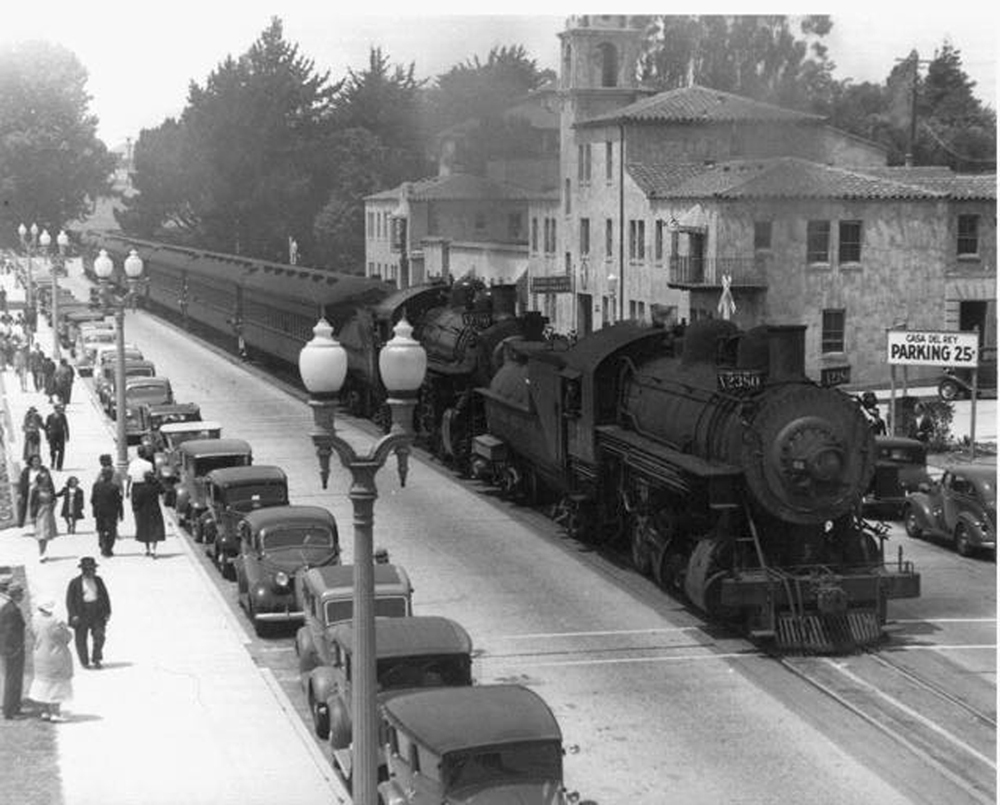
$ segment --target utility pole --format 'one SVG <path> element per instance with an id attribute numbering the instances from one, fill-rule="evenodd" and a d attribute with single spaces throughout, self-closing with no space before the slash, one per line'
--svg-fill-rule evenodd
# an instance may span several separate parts
<path id="1" fill-rule="evenodd" d="M 920 65 L 930 65 L 931 60 L 920 60 L 918 52 L 914 49 L 906 59 L 896 59 L 896 63 L 913 63 L 910 90 L 910 121 L 908 145 L 907 152 L 905 156 L 905 167 L 913 167 L 917 122 L 917 95 Z"/>

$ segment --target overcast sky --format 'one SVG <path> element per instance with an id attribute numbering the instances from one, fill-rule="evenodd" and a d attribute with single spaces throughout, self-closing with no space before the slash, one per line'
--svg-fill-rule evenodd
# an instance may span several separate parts
<path id="1" fill-rule="evenodd" d="M 0 22 L 0 44 L 42 38 L 63 44 L 75 53 L 89 72 L 93 112 L 100 118 L 99 134 L 111 148 L 184 109 L 189 81 L 201 82 L 227 54 L 238 55 L 246 51 L 275 15 L 284 20 L 285 36 L 335 80 L 343 76 L 348 68 L 364 69 L 370 45 L 381 46 L 394 63 L 415 63 L 418 77 L 431 77 L 474 55 L 484 57 L 493 45 L 522 44 L 541 67 L 557 68 L 558 33 L 573 8 L 566 4 L 513 2 L 484 5 L 494 13 L 460 17 L 443 3 L 422 4 L 423 16 L 405 15 L 416 6 L 392 0 L 369 7 L 318 0 L 244 0 L 233 4 L 201 0 L 173 0 L 152 4 L 114 0 L 50 0 L 38 6 L 23 2 L 5 9 Z M 832 34 L 826 39 L 839 78 L 883 82 L 894 62 L 916 47 L 922 59 L 931 58 L 946 36 L 961 50 L 964 68 L 977 85 L 976 94 L 996 109 L 997 13 L 992 3 L 962 3 L 959 7 L 940 2 L 882 3 L 838 0 Z M 700 13 L 746 11 L 748 6 L 728 7 L 712 0 L 702 0 L 687 10 Z M 796 13 L 796 3 L 766 10 Z M 340 10 L 346 6 L 370 16 L 349 16 Z M 639 7 L 628 10 L 650 13 L 667 9 Z"/>

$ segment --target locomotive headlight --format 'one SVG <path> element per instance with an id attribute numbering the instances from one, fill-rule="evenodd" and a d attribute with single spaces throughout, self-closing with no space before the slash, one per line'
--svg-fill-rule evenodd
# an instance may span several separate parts
<path id="1" fill-rule="evenodd" d="M 285 589 L 289 586 L 290 580 L 288 574 L 283 571 L 278 571 L 274 577 L 275 586 L 281 590 Z"/>

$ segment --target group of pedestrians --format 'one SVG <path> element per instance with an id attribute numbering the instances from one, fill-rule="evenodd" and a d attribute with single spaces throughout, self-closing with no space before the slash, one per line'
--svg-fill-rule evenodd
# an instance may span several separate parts
<path id="1" fill-rule="evenodd" d="M 32 678 L 27 697 L 40 706 L 39 715 L 44 720 L 55 722 L 63 721 L 62 704 L 72 698 L 74 667 L 69 644 L 73 640 L 80 666 L 101 669 L 106 626 L 111 614 L 111 605 L 106 586 L 96 572 L 97 562 L 91 557 L 83 557 L 79 562 L 80 574 L 69 582 L 66 593 L 68 623 L 57 616 L 55 599 L 45 598 L 37 604 L 31 627 L 33 637 Z M 26 652 L 27 623 L 21 610 L 24 593 L 23 585 L 8 575 L 0 577 L 0 659 L 3 665 L 2 715 L 6 721 L 25 717 L 22 707 Z"/>

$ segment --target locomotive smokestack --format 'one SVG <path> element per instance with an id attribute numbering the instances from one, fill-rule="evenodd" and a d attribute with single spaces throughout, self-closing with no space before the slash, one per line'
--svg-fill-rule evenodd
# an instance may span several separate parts
<path id="1" fill-rule="evenodd" d="M 516 315 L 517 287 L 513 284 L 501 284 L 490 287 L 490 293 L 492 301 L 492 308 L 494 319 L 513 317 Z"/>
<path id="2" fill-rule="evenodd" d="M 773 325 L 768 327 L 768 335 L 769 381 L 801 380 L 805 375 L 805 325 Z"/>

